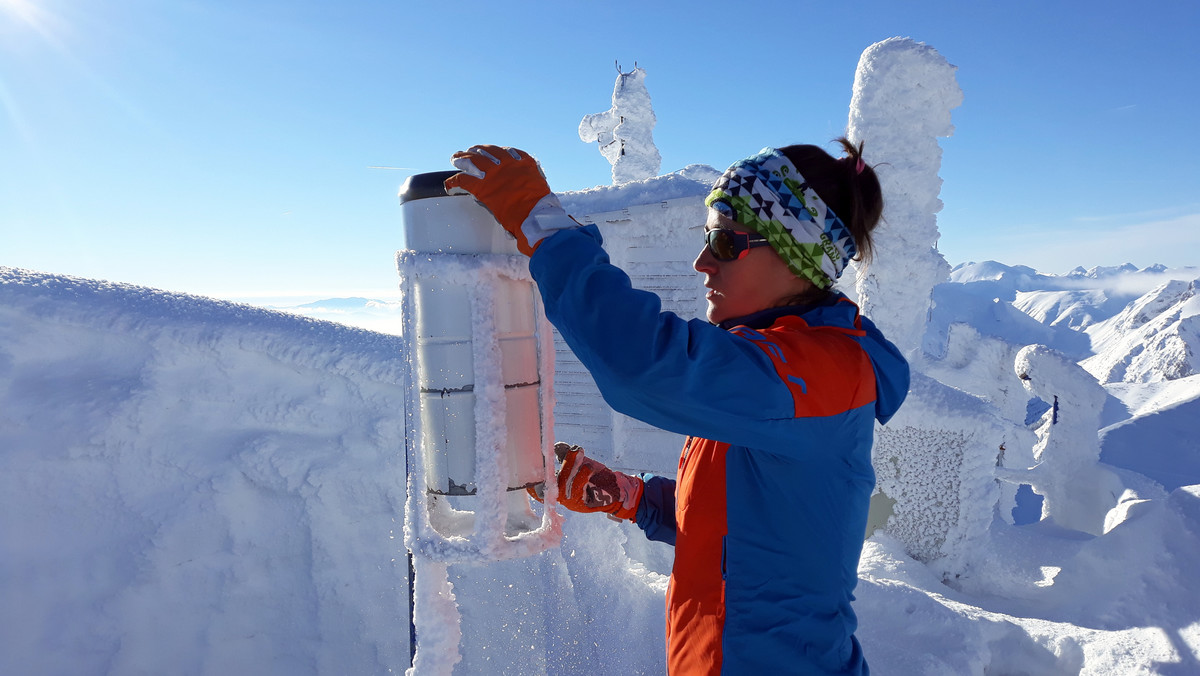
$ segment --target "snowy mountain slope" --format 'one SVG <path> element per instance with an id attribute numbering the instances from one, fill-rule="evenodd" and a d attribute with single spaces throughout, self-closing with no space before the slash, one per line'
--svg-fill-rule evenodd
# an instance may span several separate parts
<path id="1" fill-rule="evenodd" d="M 949 281 L 935 289 L 935 300 L 940 301 L 931 316 L 931 330 L 926 339 L 926 351 L 937 357 L 948 324 L 961 320 L 974 325 L 983 333 L 1015 343 L 1042 343 L 1080 360 L 1103 383 L 1173 380 L 1196 373 L 1196 356 L 1200 347 L 1200 320 L 1196 319 L 1200 303 L 1195 298 L 1195 267 L 1171 270 L 1155 265 L 1140 270 L 1131 265 L 1075 271 L 1063 276 L 1041 274 L 1029 268 L 987 261 L 956 266 Z M 1017 310 L 1049 329 L 1040 330 L 1025 326 L 1019 321 L 1000 321 L 997 314 Z M 976 313 L 986 307 L 968 298 L 994 301 L 990 313 L 995 321 L 982 316 L 959 319 L 971 307 Z M 997 327 L 1010 332 L 1003 336 Z"/>
<path id="2" fill-rule="evenodd" d="M 1093 354 L 1092 342 L 1082 331 L 1118 313 L 1147 288 L 1145 284 L 1162 279 L 1165 274 L 1182 274 L 1177 271 L 1165 271 L 1159 265 L 1140 270 L 1130 266 L 1076 270 L 1065 276 L 1041 274 L 1025 266 L 1012 266 L 992 261 L 956 265 L 949 280 L 935 289 L 936 306 L 931 319 L 934 343 L 949 323 L 959 321 L 975 325 L 982 333 L 1020 345 L 1037 343 L 1049 346 L 1077 359 L 1083 359 Z M 1032 322 L 1023 321 L 1013 311 L 1029 316 Z M 958 319 L 963 313 L 977 313 L 972 318 Z M 979 312 L 986 312 L 993 317 L 979 316 Z M 935 348 L 930 354 L 940 354 Z"/>
<path id="3" fill-rule="evenodd" d="M 1111 267 L 1077 268 L 1064 276 L 1043 274 L 1025 266 L 1004 264 L 992 261 L 956 265 L 950 276 L 950 282 L 964 285 L 964 289 L 979 297 L 1007 301 L 1040 322 L 1051 325 L 1063 324 L 1078 331 L 1111 317 L 1124 309 L 1127 304 L 1156 286 L 1173 279 L 1192 279 L 1200 271 L 1195 268 L 1168 269 L 1158 264 L 1141 269 L 1129 264 Z"/>
<path id="4" fill-rule="evenodd" d="M 1083 330 L 1119 312 L 1131 300 L 1128 294 L 1113 295 L 1101 289 L 1081 289 L 1077 290 L 1034 291 L 1017 291 L 1012 303 L 1014 307 L 1040 322 L 1052 326 L 1064 325 L 1073 330 Z"/>
<path id="5" fill-rule="evenodd" d="M 1194 294 L 1194 285 L 1180 280 L 1172 280 L 1148 292 L 1125 306 L 1110 319 L 1087 331 L 1092 337 L 1093 347 L 1098 354 L 1130 332 L 1137 331 L 1163 313 L 1168 311 L 1179 301 Z"/>
<path id="6" fill-rule="evenodd" d="M 1048 288 L 1049 276 L 1040 274 L 1034 269 L 1024 266 L 1012 266 L 994 261 L 985 261 L 959 264 L 952 269 L 949 281 L 970 286 L 976 295 L 1012 301 L 1016 292 Z"/>
<path id="7" fill-rule="evenodd" d="M 1196 294 L 1197 282 L 1170 281 L 1140 297 L 1114 317 L 1090 328 L 1095 354 L 1081 363 L 1103 383 L 1118 382 L 1144 382 L 1180 379 L 1200 372 L 1200 302 Z"/>
<path id="8" fill-rule="evenodd" d="M 1130 417 L 1151 413 L 1157 410 L 1165 409 L 1193 398 L 1200 392 L 1200 374 L 1175 380 L 1152 383 L 1109 383 L 1104 386 L 1111 396 L 1120 401 L 1126 411 L 1126 415 L 1118 419 L 1111 420 L 1106 426 L 1120 422 Z"/>
<path id="9" fill-rule="evenodd" d="M 1140 415 L 1104 429 L 1101 434 L 1102 453 L 1101 460 L 1112 466 L 1136 471 L 1156 481 L 1169 490 L 1189 485 L 1200 484 L 1200 437 L 1197 433 L 1197 422 L 1200 418 L 1200 394 L 1190 399 Z M 1166 443 L 1148 442 L 1152 440 L 1170 440 Z"/>
<path id="10" fill-rule="evenodd" d="M 1086 335 L 1072 329 L 1067 325 L 1042 323 L 1022 312 L 999 296 L 993 296 L 975 283 L 965 284 L 952 281 L 940 284 L 933 289 L 933 305 L 924 339 L 924 351 L 934 357 L 944 357 L 951 324 L 968 324 L 981 335 L 997 338 L 1017 346 L 1032 344 L 1043 344 L 1079 360 L 1090 355 L 1090 343 Z"/>

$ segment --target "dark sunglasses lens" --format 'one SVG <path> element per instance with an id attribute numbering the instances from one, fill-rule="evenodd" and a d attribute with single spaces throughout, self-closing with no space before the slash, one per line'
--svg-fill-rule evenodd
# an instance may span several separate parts
<path id="1" fill-rule="evenodd" d="M 736 259 L 739 253 L 735 238 L 729 230 L 719 229 L 714 229 L 706 232 L 706 238 L 709 249 L 717 259 L 725 261 Z"/>

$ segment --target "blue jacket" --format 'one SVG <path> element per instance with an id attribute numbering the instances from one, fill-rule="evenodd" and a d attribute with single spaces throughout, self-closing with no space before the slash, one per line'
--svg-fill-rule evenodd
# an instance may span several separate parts
<path id="1" fill-rule="evenodd" d="M 853 633 L 857 624 L 851 605 L 874 478 L 870 455 L 875 421 L 887 422 L 908 393 L 908 363 L 851 301 L 838 293 L 819 305 L 770 310 L 741 320 L 739 326 L 720 327 L 662 312 L 657 295 L 632 289 L 628 276 L 609 262 L 598 229 L 588 226 L 556 234 L 542 242 L 529 263 L 549 318 L 594 379 L 606 401 L 617 411 L 687 437 L 677 480 L 648 476 L 636 520 L 649 537 L 676 545 L 676 553 L 667 602 L 667 664 L 672 675 L 726 673 L 867 674 L 866 664 Z"/>

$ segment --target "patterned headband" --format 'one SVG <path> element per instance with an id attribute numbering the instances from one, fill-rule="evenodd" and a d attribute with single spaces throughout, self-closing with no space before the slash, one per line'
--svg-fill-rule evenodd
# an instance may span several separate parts
<path id="1" fill-rule="evenodd" d="M 733 163 L 718 180 L 704 204 L 763 235 L 793 273 L 811 281 L 819 288 L 829 288 L 840 275 L 856 252 L 853 237 L 842 222 L 808 184 L 787 157 L 776 149 L 765 148 L 758 155 Z"/>

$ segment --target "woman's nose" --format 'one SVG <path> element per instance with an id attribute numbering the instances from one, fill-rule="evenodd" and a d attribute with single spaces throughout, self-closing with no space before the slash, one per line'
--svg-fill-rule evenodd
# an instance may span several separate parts
<path id="1" fill-rule="evenodd" d="M 700 251 L 693 264 L 694 269 L 701 273 L 710 274 L 716 271 L 718 263 L 706 244 Z"/>

